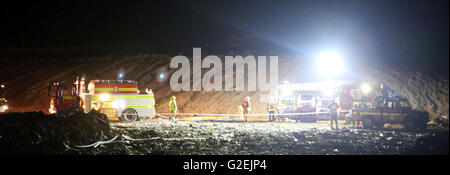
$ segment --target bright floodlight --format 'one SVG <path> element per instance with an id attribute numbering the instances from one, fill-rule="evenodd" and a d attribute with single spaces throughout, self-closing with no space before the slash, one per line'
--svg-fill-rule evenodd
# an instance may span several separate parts
<path id="1" fill-rule="evenodd" d="M 368 94 L 372 89 L 369 85 L 365 84 L 364 83 L 361 87 L 361 89 L 364 94 Z"/>
<path id="2" fill-rule="evenodd" d="M 110 99 L 110 95 L 108 94 L 101 94 L 100 96 L 100 100 L 103 101 L 108 101 Z"/>
<path id="3" fill-rule="evenodd" d="M 322 75 L 327 76 L 333 76 L 339 74 L 343 69 L 343 65 L 341 57 L 338 54 L 334 53 L 326 53 L 319 55 L 317 58 L 317 69 Z"/>
<path id="4" fill-rule="evenodd" d="M 327 97 L 330 97 L 334 95 L 334 90 L 330 88 L 327 88 L 323 90 L 323 95 Z"/>

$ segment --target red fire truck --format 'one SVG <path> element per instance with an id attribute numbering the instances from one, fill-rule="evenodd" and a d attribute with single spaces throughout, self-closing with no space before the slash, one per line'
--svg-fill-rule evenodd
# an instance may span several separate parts
<path id="1" fill-rule="evenodd" d="M 316 120 L 329 119 L 328 115 L 324 113 L 315 113 L 318 112 L 328 112 L 328 105 L 330 102 L 330 100 L 335 98 L 339 95 L 339 91 L 342 87 L 342 85 L 349 82 L 343 81 L 326 81 L 322 82 L 298 83 L 286 83 L 279 85 L 278 102 L 278 112 L 281 114 L 297 113 L 293 116 L 281 116 L 279 117 L 289 118 L 297 121 L 308 122 L 316 122 Z"/>
<path id="2" fill-rule="evenodd" d="M 325 113 L 329 111 L 328 106 L 331 102 L 331 100 L 335 100 L 339 105 L 339 118 L 343 120 L 352 108 L 354 102 L 367 97 L 367 93 L 364 97 L 361 87 L 361 83 L 350 81 L 339 81 L 330 81 L 306 83 L 293 83 L 295 84 L 285 83 L 279 86 L 278 105 L 279 114 L 300 113 L 306 113 L 301 115 L 289 116 L 284 116 L 285 118 L 289 118 L 297 121 L 308 122 L 314 122 L 317 120 L 329 120 L 329 114 Z"/>
<path id="3" fill-rule="evenodd" d="M 87 113 L 94 109 L 107 115 L 111 119 L 119 119 L 123 121 L 135 121 L 141 118 L 154 117 L 155 115 L 155 102 L 153 93 L 151 91 L 144 94 L 139 94 L 138 86 L 136 81 L 128 80 L 91 80 L 88 85 L 87 92 L 85 89 L 85 83 L 84 78 L 78 79 L 73 83 L 67 83 L 60 81 L 50 83 L 48 92 L 50 97 L 50 107 L 49 112 L 52 113 L 66 112 L 75 109 L 82 110 Z"/>

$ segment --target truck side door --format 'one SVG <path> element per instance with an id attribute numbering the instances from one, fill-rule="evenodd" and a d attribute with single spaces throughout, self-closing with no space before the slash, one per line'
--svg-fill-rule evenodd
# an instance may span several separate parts
<path id="1" fill-rule="evenodd" d="M 401 114 L 401 110 L 400 105 L 397 100 L 389 100 L 387 104 L 386 112 L 385 114 L 387 118 L 388 116 L 391 121 L 395 121 L 399 119 L 400 119 Z"/>

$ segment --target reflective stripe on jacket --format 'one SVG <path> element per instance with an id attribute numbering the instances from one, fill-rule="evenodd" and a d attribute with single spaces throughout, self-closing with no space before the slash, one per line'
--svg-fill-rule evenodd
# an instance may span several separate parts
<path id="1" fill-rule="evenodd" d="M 177 106 L 176 105 L 176 101 L 175 100 L 171 100 L 169 103 L 169 110 L 172 111 L 176 110 Z"/>
<path id="2" fill-rule="evenodd" d="M 273 103 L 268 103 L 267 106 L 267 110 L 270 111 L 275 111 L 275 104 Z"/>

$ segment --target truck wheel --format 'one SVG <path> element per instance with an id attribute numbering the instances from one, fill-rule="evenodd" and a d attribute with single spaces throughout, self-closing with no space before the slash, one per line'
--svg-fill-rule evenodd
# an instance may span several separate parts
<path id="1" fill-rule="evenodd" d="M 363 125 L 364 128 L 369 129 L 373 129 L 374 125 L 374 123 L 372 119 L 368 118 L 364 118 L 362 121 Z"/>
<path id="2" fill-rule="evenodd" d="M 127 109 L 123 111 L 121 115 L 121 119 L 124 121 L 129 122 L 133 122 L 137 120 L 138 119 L 138 115 L 136 111 L 133 109 Z"/>

